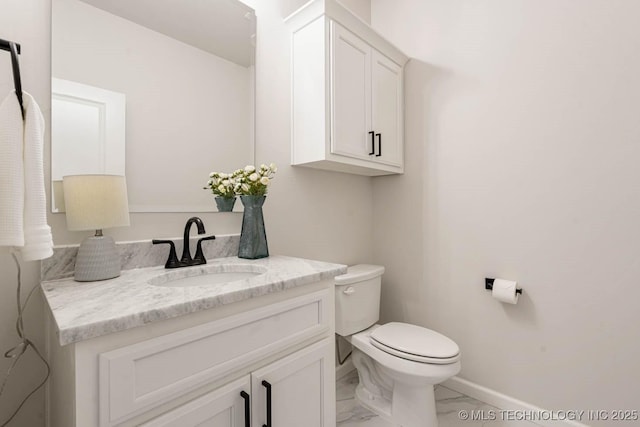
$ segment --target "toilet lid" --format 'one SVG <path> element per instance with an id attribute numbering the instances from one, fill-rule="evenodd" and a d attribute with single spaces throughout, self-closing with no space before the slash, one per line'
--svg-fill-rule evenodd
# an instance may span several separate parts
<path id="1" fill-rule="evenodd" d="M 375 329 L 370 336 L 372 344 L 381 350 L 399 357 L 424 363 L 445 364 L 453 363 L 458 360 L 460 356 L 459 347 L 454 341 L 443 335 L 429 329 L 414 325 L 396 322 L 391 322 Z"/>

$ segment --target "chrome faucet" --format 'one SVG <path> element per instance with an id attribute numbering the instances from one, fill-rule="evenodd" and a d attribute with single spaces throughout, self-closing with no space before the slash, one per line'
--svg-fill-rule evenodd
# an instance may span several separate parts
<path id="1" fill-rule="evenodd" d="M 198 265 L 207 263 L 202 249 L 202 242 L 215 239 L 214 235 L 198 239 L 195 257 L 192 258 L 190 251 L 189 237 L 191 226 L 195 223 L 197 227 L 198 233 L 200 235 L 205 233 L 205 229 L 202 220 L 198 217 L 190 217 L 185 225 L 183 240 L 183 251 L 181 259 L 178 262 L 174 242 L 170 240 L 152 240 L 153 244 L 170 244 L 170 251 L 169 256 L 165 265 L 165 268 L 175 268 Z"/>

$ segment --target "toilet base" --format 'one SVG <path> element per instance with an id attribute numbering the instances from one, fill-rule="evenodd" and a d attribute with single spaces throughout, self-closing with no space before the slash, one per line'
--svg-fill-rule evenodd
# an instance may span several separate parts
<path id="1" fill-rule="evenodd" d="M 372 345 L 369 340 L 369 335 L 378 325 L 351 337 L 353 347 L 352 360 L 358 372 L 360 383 L 356 390 L 356 398 L 360 404 L 391 423 L 396 427 L 438 427 L 434 391 L 435 385 L 457 374 L 460 370 L 460 362 L 436 365 L 406 360 L 386 353 Z"/>
<path id="2" fill-rule="evenodd" d="M 356 399 L 364 407 L 370 410 L 389 422 L 393 423 L 395 427 L 437 427 L 438 423 L 435 405 L 434 386 L 426 384 L 415 386 L 394 382 L 389 389 L 372 378 L 372 370 L 378 370 L 367 360 L 367 356 L 356 350 L 354 362 L 358 370 L 360 382 L 356 389 Z M 373 373 L 374 378 L 379 374 Z"/>
<path id="3" fill-rule="evenodd" d="M 394 421 L 403 427 L 438 427 L 437 414 L 435 405 L 434 388 L 432 385 L 419 387 L 407 387 L 397 383 L 394 388 L 392 413 L 394 414 Z"/>

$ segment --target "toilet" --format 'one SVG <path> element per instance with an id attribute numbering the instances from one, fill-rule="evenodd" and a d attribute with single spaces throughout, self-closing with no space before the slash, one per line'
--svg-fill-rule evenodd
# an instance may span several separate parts
<path id="1" fill-rule="evenodd" d="M 415 325 L 397 322 L 378 325 L 381 284 L 381 278 L 385 267 L 372 265 L 356 265 L 348 268 L 347 273 L 335 278 L 336 333 L 349 341 L 353 347 L 352 359 L 360 380 L 356 390 L 356 398 L 362 405 L 398 427 L 437 427 L 434 391 L 435 385 L 457 374 L 461 369 L 459 347 L 454 341 L 434 331 Z"/>

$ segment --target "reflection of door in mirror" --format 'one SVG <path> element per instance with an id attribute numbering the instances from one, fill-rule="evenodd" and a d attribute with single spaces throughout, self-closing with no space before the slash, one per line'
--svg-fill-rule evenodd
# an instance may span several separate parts
<path id="1" fill-rule="evenodd" d="M 62 193 L 62 178 L 67 175 L 96 174 L 125 175 L 125 95 L 119 93 L 74 82 L 52 78 L 52 139 L 56 141 L 51 151 L 52 163 L 51 171 L 52 181 L 52 212 L 64 212 L 64 197 Z"/>
<path id="2" fill-rule="evenodd" d="M 212 212 L 216 210 L 213 194 L 203 189 L 211 171 L 228 172 L 254 162 L 254 133 L 255 15 L 252 9 L 237 0 L 52 0 L 52 77 L 108 90 L 126 95 L 125 157 L 129 204 L 131 212 Z M 96 119 L 77 116 L 74 121 L 63 127 L 84 127 Z M 55 156 L 52 160 L 52 176 L 58 180 L 54 172 L 67 167 Z M 59 135 L 57 131 L 52 136 L 52 153 L 57 150 Z M 51 128 L 61 128 L 55 116 Z"/>

